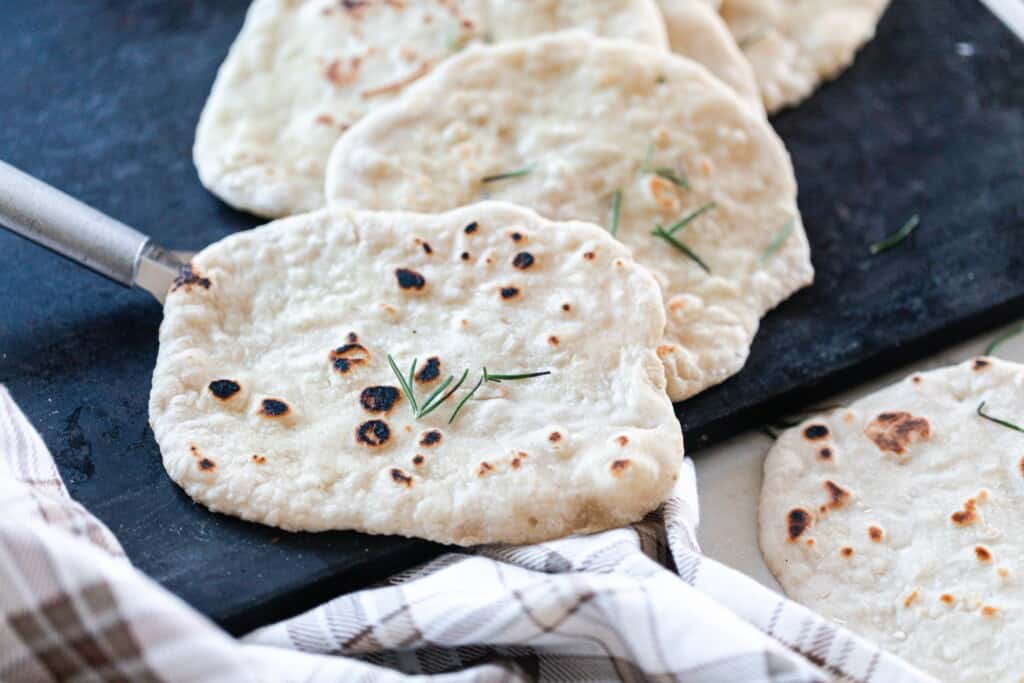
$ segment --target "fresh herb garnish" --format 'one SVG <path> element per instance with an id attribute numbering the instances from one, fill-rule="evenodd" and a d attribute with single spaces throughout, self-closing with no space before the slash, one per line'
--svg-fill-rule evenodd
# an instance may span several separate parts
<path id="1" fill-rule="evenodd" d="M 487 176 L 480 181 L 484 184 L 523 176 L 528 174 L 533 170 L 532 167 L 525 167 L 513 171 Z"/>
<path id="2" fill-rule="evenodd" d="M 709 266 L 690 248 L 674 237 L 675 233 L 684 228 L 705 213 L 717 207 L 715 202 L 709 202 L 688 214 L 667 229 L 657 223 L 651 234 L 664 240 L 696 263 L 707 273 L 711 273 Z"/>
<path id="3" fill-rule="evenodd" d="M 459 380 L 452 389 L 442 395 L 442 393 L 452 382 L 454 377 L 450 376 L 430 395 L 417 416 L 417 419 L 424 417 L 432 412 L 441 405 L 456 391 L 460 388 L 465 381 L 469 373 L 468 369 L 463 372 Z"/>
<path id="4" fill-rule="evenodd" d="M 418 415 L 419 409 L 414 394 L 410 385 L 413 379 L 415 369 L 418 359 L 414 359 L 409 372 L 409 378 L 408 382 L 399 369 L 396 363 L 390 354 L 387 357 L 390 366 L 401 386 L 404 393 L 408 399 L 414 415 Z"/>
<path id="5" fill-rule="evenodd" d="M 699 256 L 683 243 L 674 238 L 670 232 L 666 232 L 661 225 L 656 225 L 656 229 L 651 234 L 664 240 L 692 260 L 710 275 L 711 271 L 707 265 Z"/>
<path id="6" fill-rule="evenodd" d="M 638 174 L 643 175 L 647 174 L 651 172 L 651 168 L 654 145 L 652 141 L 648 145 L 643 159 L 641 165 L 638 170 Z"/>
<path id="7" fill-rule="evenodd" d="M 674 236 L 675 233 L 688 225 L 704 214 L 717 207 L 716 203 L 712 201 L 698 208 L 687 215 L 668 228 L 667 233 Z"/>
<path id="8" fill-rule="evenodd" d="M 920 222 L 920 218 L 918 214 L 914 214 L 904 225 L 902 228 L 891 236 L 881 241 L 870 246 L 870 251 L 873 256 L 893 248 L 908 238 L 918 226 Z"/>
<path id="9" fill-rule="evenodd" d="M 673 169 L 666 167 L 659 167 L 654 172 L 654 174 L 674 184 L 679 187 L 689 190 L 690 188 L 687 180 L 676 173 Z"/>
<path id="10" fill-rule="evenodd" d="M 486 367 L 483 367 L 481 377 L 475 386 L 459 402 L 449 419 L 449 424 L 453 423 L 460 411 L 472 396 L 477 392 L 484 382 L 491 382 L 500 383 L 504 381 L 514 381 L 534 378 L 542 376 L 550 375 L 552 371 L 544 371 L 532 373 L 516 374 L 493 374 L 489 373 Z M 464 373 L 463 380 L 468 372 Z"/>
<path id="11" fill-rule="evenodd" d="M 435 388 L 420 406 L 414 395 L 413 386 L 418 359 L 414 359 L 410 367 L 407 378 L 400 370 L 390 353 L 387 357 L 391 368 L 409 402 L 415 419 L 420 419 L 430 414 L 447 401 L 465 382 L 470 372 L 467 368 L 456 383 L 452 374 Z M 450 425 L 465 404 L 476 392 L 485 381 L 499 383 L 506 381 L 515 381 L 550 375 L 551 371 L 517 374 L 492 374 L 484 367 L 479 381 L 470 392 L 459 401 L 449 420 Z"/>
<path id="12" fill-rule="evenodd" d="M 500 383 L 504 381 L 516 381 L 550 375 L 552 371 L 543 371 L 531 373 L 515 374 L 492 374 L 488 372 L 486 368 L 483 368 L 483 375 L 485 380 L 491 382 Z"/>
<path id="13" fill-rule="evenodd" d="M 463 407 L 468 401 L 477 391 L 484 382 L 486 375 L 486 368 L 484 368 L 484 373 L 474 387 L 459 402 L 450 417 L 448 423 L 452 424 Z"/>
<path id="14" fill-rule="evenodd" d="M 1010 339 L 1023 333 L 1024 333 L 1024 323 L 996 337 L 986 348 L 983 355 L 991 356 L 1001 344 Z"/>
<path id="15" fill-rule="evenodd" d="M 776 252 L 788 238 L 795 227 L 796 219 L 792 217 L 779 231 L 763 252 L 760 260 L 764 262 Z"/>
<path id="16" fill-rule="evenodd" d="M 982 401 L 977 408 L 977 414 L 983 418 L 996 423 L 1007 428 L 1024 433 L 1024 428 L 1015 424 L 992 416 L 984 412 L 984 409 L 986 405 L 987 401 Z"/>
<path id="17" fill-rule="evenodd" d="M 612 202 L 610 232 L 614 237 L 617 233 L 619 226 L 621 213 L 622 193 L 621 189 L 615 191 Z"/>

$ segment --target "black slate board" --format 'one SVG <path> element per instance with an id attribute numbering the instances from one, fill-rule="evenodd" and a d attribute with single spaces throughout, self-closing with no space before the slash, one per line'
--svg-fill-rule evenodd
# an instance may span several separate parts
<path id="1" fill-rule="evenodd" d="M 691 450 L 1024 313 L 1024 47 L 978 3 L 897 0 L 854 68 L 801 107 L 773 119 L 794 158 L 818 276 L 816 286 L 796 296 L 766 319 L 744 373 L 684 404 L 679 409 Z M 142 293 L 125 291 L 0 230 L 0 377 L 41 432 L 73 494 L 112 528 L 137 566 L 233 632 L 246 630 L 425 559 L 441 548 L 424 542 L 341 533 L 297 536 L 211 514 L 193 504 L 166 478 L 147 421 L 146 408 L 161 310 Z M 0 157 L 178 248 L 196 248 L 258 221 L 225 208 L 199 187 L 189 158 L 194 125 L 217 67 L 240 25 L 247 0 L 90 1 L 8 2 L 0 14 L 0 60 L 5 84 L 0 93 Z M 866 246 L 893 231 L 916 212 L 923 222 L 913 242 L 880 257 L 870 258 Z"/>

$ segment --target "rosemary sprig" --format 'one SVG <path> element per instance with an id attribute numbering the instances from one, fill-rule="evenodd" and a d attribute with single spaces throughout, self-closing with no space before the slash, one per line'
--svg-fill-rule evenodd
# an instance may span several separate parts
<path id="1" fill-rule="evenodd" d="M 616 235 L 619 227 L 621 213 L 622 193 L 621 189 L 619 189 L 614 192 L 612 203 L 610 233 L 614 236 Z"/>
<path id="2" fill-rule="evenodd" d="M 772 256 L 785 242 L 791 234 L 795 226 L 796 218 L 791 218 L 780 230 L 762 253 L 761 259 L 762 263 Z"/>
<path id="3" fill-rule="evenodd" d="M 670 236 L 688 225 L 704 214 L 716 208 L 716 203 L 711 201 L 688 214 L 668 228 L 667 232 Z"/>
<path id="4" fill-rule="evenodd" d="M 484 368 L 484 373 L 474 387 L 461 400 L 456 407 L 449 419 L 448 423 L 452 424 L 461 410 L 468 401 L 477 391 L 483 383 L 486 377 L 486 368 Z"/>
<path id="5" fill-rule="evenodd" d="M 902 228 L 891 236 L 870 246 L 870 251 L 873 256 L 893 248 L 908 238 L 918 226 L 920 222 L 920 215 L 914 214 L 904 225 Z"/>
<path id="6" fill-rule="evenodd" d="M 500 383 L 503 381 L 508 381 L 529 379 L 548 375 L 552 374 L 551 371 L 543 371 L 531 373 L 515 374 L 490 374 L 485 367 L 483 370 L 485 380 L 491 382 Z"/>
<path id="7" fill-rule="evenodd" d="M 666 167 L 659 167 L 653 172 L 658 176 L 668 181 L 681 188 L 689 190 L 690 186 L 687 180 L 676 173 L 673 169 Z"/>
<path id="8" fill-rule="evenodd" d="M 414 415 L 418 415 L 419 409 L 414 394 L 410 385 L 413 377 L 417 359 L 414 359 L 409 372 L 409 382 L 402 374 L 392 356 L 389 353 L 387 357 L 390 366 L 401 386 L 404 393 L 409 401 Z"/>
<path id="9" fill-rule="evenodd" d="M 1016 431 L 1024 433 L 1024 428 L 1015 424 L 992 416 L 984 412 L 987 401 L 982 401 L 977 408 L 977 414 L 981 417 L 1005 427 Z"/>
<path id="10" fill-rule="evenodd" d="M 638 170 L 638 175 L 645 175 L 651 172 L 651 168 L 654 145 L 654 143 L 650 142 L 647 147 L 642 163 Z"/>
<path id="11" fill-rule="evenodd" d="M 420 418 L 424 417 L 432 412 L 446 401 L 454 392 L 460 388 L 465 381 L 469 373 L 468 369 L 463 372 L 461 377 L 454 387 L 446 393 L 441 395 L 452 382 L 454 377 L 450 376 L 440 385 L 436 389 L 427 399 L 422 409 L 416 417 Z"/>
<path id="12" fill-rule="evenodd" d="M 707 265 L 699 256 L 683 243 L 674 238 L 670 232 L 666 232 L 663 227 L 659 224 L 653 232 L 652 230 L 652 235 L 663 239 L 679 251 L 692 260 L 710 275 L 711 271 Z"/>
<path id="13" fill-rule="evenodd" d="M 504 381 L 515 381 L 534 378 L 542 376 L 550 375 L 552 371 L 544 371 L 531 373 L 511 374 L 492 374 L 483 366 L 481 376 L 476 385 L 461 400 L 456 407 L 449 419 L 449 424 L 453 423 L 455 419 L 464 406 L 485 382 L 489 382 L 500 383 Z M 463 381 L 468 373 L 468 369 L 464 374 Z"/>
<path id="14" fill-rule="evenodd" d="M 996 337 L 986 348 L 983 355 L 991 356 L 1001 344 L 1010 339 L 1023 333 L 1024 333 L 1024 323 Z"/>
<path id="15" fill-rule="evenodd" d="M 418 359 L 414 359 L 410 367 L 407 378 L 400 370 L 393 357 L 388 353 L 388 362 L 410 404 L 415 419 L 420 419 L 430 414 L 442 405 L 464 384 L 470 373 L 469 369 L 465 369 L 456 383 L 453 375 L 449 375 L 442 383 L 435 388 L 421 405 L 417 401 L 414 394 L 413 385 Z M 543 371 L 531 373 L 509 374 L 492 374 L 484 366 L 480 379 L 471 391 L 460 400 L 449 419 L 450 425 L 467 402 L 485 382 L 517 381 L 550 375 L 552 371 Z"/>
<path id="16" fill-rule="evenodd" d="M 525 167 L 513 171 L 487 176 L 480 181 L 484 184 L 523 176 L 528 174 L 533 170 L 532 167 Z"/>

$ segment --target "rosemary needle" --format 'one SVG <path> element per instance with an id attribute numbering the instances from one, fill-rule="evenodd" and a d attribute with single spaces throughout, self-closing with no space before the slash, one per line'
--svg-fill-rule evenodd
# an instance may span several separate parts
<path id="1" fill-rule="evenodd" d="M 716 203 L 711 201 L 688 214 L 667 229 L 667 234 L 671 236 L 694 221 L 701 216 L 716 207 Z"/>
<path id="2" fill-rule="evenodd" d="M 641 175 L 647 174 L 651 171 L 651 167 L 654 145 L 653 141 L 647 146 L 644 158 L 638 172 Z"/>
<path id="3" fill-rule="evenodd" d="M 893 248 L 908 238 L 918 226 L 920 222 L 920 218 L 918 214 L 914 214 L 904 225 L 902 228 L 891 236 L 870 246 L 870 251 L 873 256 Z"/>
<path id="4" fill-rule="evenodd" d="M 480 181 L 483 183 L 489 183 L 523 176 L 528 174 L 532 171 L 532 167 L 525 167 L 513 171 L 487 176 Z"/>
<path id="5" fill-rule="evenodd" d="M 621 213 L 622 193 L 621 189 L 615 191 L 612 202 L 610 234 L 615 236 L 618 231 Z"/>
<path id="6" fill-rule="evenodd" d="M 792 217 L 780 230 L 763 252 L 760 260 L 764 262 L 776 252 L 788 238 L 795 227 L 796 219 Z"/>
<path id="7" fill-rule="evenodd" d="M 457 405 L 449 419 L 448 423 L 452 424 L 463 407 L 468 401 L 477 391 L 483 383 L 486 377 L 486 369 L 485 367 L 480 379 L 470 392 L 465 395 Z"/>
<path id="8" fill-rule="evenodd" d="M 982 400 L 977 409 L 977 414 L 983 418 L 996 423 L 1007 428 L 1024 433 L 1024 428 L 1012 423 L 989 415 L 984 412 L 986 402 Z"/>
<path id="9" fill-rule="evenodd" d="M 1021 334 L 1024 333 L 1024 323 L 996 337 L 986 348 L 983 355 L 989 356 L 993 354 L 999 346 L 1009 339 Z"/>
<path id="10" fill-rule="evenodd" d="M 440 394 L 451 384 L 454 376 L 450 376 L 447 380 L 435 390 L 427 400 L 417 418 L 424 417 L 446 402 L 451 395 L 463 385 L 469 373 L 468 369 L 463 372 L 461 377 L 454 387 L 442 395 L 439 400 L 433 400 Z"/>
<path id="11" fill-rule="evenodd" d="M 387 357 L 390 366 L 401 386 L 403 391 L 410 403 L 414 416 L 419 410 L 414 395 L 409 383 L 398 368 L 392 356 L 389 353 Z M 415 368 L 416 364 L 416 360 L 414 359 L 410 373 L 411 378 L 412 372 Z"/>
<path id="12" fill-rule="evenodd" d="M 679 176 L 673 169 L 666 167 L 660 167 L 653 172 L 658 176 L 674 184 L 679 187 L 689 190 L 690 188 L 688 181 L 684 178 Z"/>
<path id="13" fill-rule="evenodd" d="M 711 270 L 701 258 L 687 246 L 673 237 L 671 233 L 667 232 L 658 224 L 652 234 L 664 240 L 692 260 L 710 275 Z"/>
<path id="14" fill-rule="evenodd" d="M 484 368 L 484 375 L 486 380 L 493 382 L 500 383 L 503 381 L 507 381 L 529 379 L 548 375 L 552 374 L 551 371 L 543 371 L 531 373 L 515 374 L 491 374 Z"/>

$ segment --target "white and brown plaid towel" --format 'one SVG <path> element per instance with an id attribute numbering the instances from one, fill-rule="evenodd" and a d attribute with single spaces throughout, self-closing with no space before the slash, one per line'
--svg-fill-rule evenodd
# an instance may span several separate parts
<path id="1" fill-rule="evenodd" d="M 581 681 L 805 682 L 835 680 L 887 683 L 933 680 L 897 659 L 740 574 L 700 555 L 694 534 L 697 521 L 695 480 L 690 467 L 672 499 L 643 522 L 629 528 L 526 547 L 486 547 L 444 557 L 391 579 L 382 587 L 339 597 L 307 613 L 236 640 L 132 567 L 115 538 L 100 522 L 70 498 L 44 445 L 4 389 L 0 387 L 0 681 L 11 683 L 51 681 L 396 681 L 429 674 L 446 681 Z"/>

